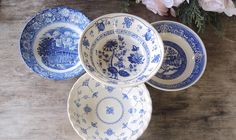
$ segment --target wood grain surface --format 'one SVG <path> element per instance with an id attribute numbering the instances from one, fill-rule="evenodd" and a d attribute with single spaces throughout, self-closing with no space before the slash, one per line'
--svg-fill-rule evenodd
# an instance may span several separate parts
<path id="1" fill-rule="evenodd" d="M 0 140 L 79 140 L 81 139 L 72 128 L 67 117 L 66 104 L 69 91 L 73 84 L 77 78 L 64 81 L 53 81 L 41 77 L 29 70 L 24 63 L 20 55 L 18 46 L 19 38 L 22 29 L 28 19 L 42 9 L 62 5 L 68 6 L 83 11 L 91 20 L 104 14 L 112 13 L 121 11 L 121 1 L 117 0 L 17 0 L 0 0 L 0 81 Z M 221 38 L 216 34 L 213 28 L 208 27 L 205 33 L 200 34 L 206 47 L 208 56 L 208 61 L 206 70 L 202 78 L 193 86 L 185 90 L 177 92 L 164 92 L 148 86 L 150 91 L 153 103 L 153 110 L 152 119 L 148 128 L 139 140 L 236 140 L 236 40 L 236 22 L 235 18 L 229 19 L 224 17 L 223 22 L 225 26 Z M 147 10 L 144 5 L 140 4 L 131 3 L 129 13 L 139 16 L 150 22 L 167 19 L 174 20 L 172 17 L 160 17 Z"/>

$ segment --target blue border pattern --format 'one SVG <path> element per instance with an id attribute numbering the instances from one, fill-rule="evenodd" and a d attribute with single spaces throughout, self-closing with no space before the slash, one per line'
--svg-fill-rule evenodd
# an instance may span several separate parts
<path id="1" fill-rule="evenodd" d="M 183 88 L 195 82 L 201 75 L 204 70 L 204 67 L 206 59 L 204 46 L 202 46 L 200 40 L 187 28 L 178 24 L 169 22 L 161 22 L 154 25 L 153 25 L 159 33 L 169 33 L 174 34 L 181 37 L 182 38 L 186 41 L 188 42 L 194 53 L 195 57 L 195 63 L 194 68 L 191 74 L 188 78 L 181 82 L 176 84 L 170 85 L 163 84 L 159 83 L 158 82 L 151 79 L 147 82 L 157 87 L 159 87 L 165 89 L 176 89 Z"/>
<path id="2" fill-rule="evenodd" d="M 80 65 L 74 69 L 70 71 L 62 73 L 60 73 L 49 71 L 45 69 L 41 66 L 38 63 L 34 55 L 33 50 L 33 46 L 35 39 L 35 38 L 40 31 L 40 30 L 49 25 L 57 23 L 68 23 L 73 25 L 77 27 L 83 31 L 85 28 L 90 22 L 90 21 L 84 14 L 77 10 L 71 8 L 60 6 L 62 7 L 56 7 L 44 10 L 35 15 L 26 25 L 21 35 L 20 42 L 20 51 L 23 58 L 28 67 L 41 76 L 45 77 L 49 79 L 59 80 L 63 80 L 71 78 L 82 75 L 85 72 L 82 66 L 83 65 Z"/>
<path id="3" fill-rule="evenodd" d="M 127 82 L 131 80 L 137 79 L 137 77 L 139 77 L 143 75 L 143 74 L 147 69 L 150 63 L 151 56 L 150 55 L 150 51 L 146 43 L 141 37 L 134 33 L 124 29 L 117 29 L 113 30 L 110 30 L 105 32 L 98 36 L 92 44 L 90 54 L 90 59 L 93 60 L 93 55 L 92 55 L 94 48 L 94 47 L 98 41 L 102 39 L 107 36 L 114 34 L 123 35 L 127 35 L 132 37 L 132 38 L 137 40 L 141 44 L 144 49 L 146 53 L 146 58 L 145 58 L 147 62 L 147 63 L 143 69 L 142 68 L 142 72 L 138 72 L 140 73 L 138 76 L 131 79 L 125 81 L 125 82 L 128 81 Z M 95 66 L 95 64 L 92 60 L 92 65 Z M 101 75 L 103 74 L 101 73 L 100 73 Z"/>

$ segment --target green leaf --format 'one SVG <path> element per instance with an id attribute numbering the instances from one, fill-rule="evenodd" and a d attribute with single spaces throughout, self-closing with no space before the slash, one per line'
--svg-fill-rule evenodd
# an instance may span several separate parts
<path id="1" fill-rule="evenodd" d="M 185 24 L 193 27 L 199 32 L 203 32 L 205 29 L 207 25 L 212 25 L 216 31 L 221 31 L 222 25 L 221 26 L 220 16 L 221 14 L 215 12 L 211 12 L 205 11 L 199 6 L 198 0 L 190 0 L 188 4 L 186 1 L 179 6 L 176 10 L 176 12 L 177 18 L 178 18 Z"/>
<path id="2" fill-rule="evenodd" d="M 121 5 L 121 12 L 128 12 L 128 8 L 130 5 L 129 1 L 130 2 L 129 0 L 122 0 Z"/>

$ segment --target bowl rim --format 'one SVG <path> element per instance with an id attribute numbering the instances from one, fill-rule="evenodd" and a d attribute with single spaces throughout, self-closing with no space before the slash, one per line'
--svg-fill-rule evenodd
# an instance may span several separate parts
<path id="1" fill-rule="evenodd" d="M 161 21 L 157 21 L 152 23 L 150 23 L 154 26 L 159 23 L 172 23 L 187 29 L 189 31 L 194 35 L 201 45 L 203 52 L 204 56 L 205 54 L 204 61 L 205 62 L 203 68 L 201 72 L 198 76 L 197 79 L 196 79 L 190 84 L 189 84 L 186 86 L 180 88 L 170 89 L 159 87 L 153 84 L 148 81 L 146 83 L 153 87 L 154 88 L 165 91 L 178 91 L 186 89 L 197 83 L 203 75 L 205 71 L 207 63 L 207 52 L 204 44 L 202 40 L 196 32 L 194 31 L 189 27 L 181 23 L 174 21 L 167 20 L 163 20 Z M 161 34 L 160 32 L 159 34 Z"/>
<path id="2" fill-rule="evenodd" d="M 30 21 L 31 21 L 37 17 L 37 16 L 42 14 L 47 11 L 54 9 L 60 8 L 63 9 L 63 8 L 75 11 L 80 13 L 86 17 L 91 23 L 91 20 L 85 15 L 83 11 L 78 9 L 67 6 L 59 5 L 60 6 L 55 6 L 51 7 L 43 8 L 29 17 L 27 18 L 26 18 L 25 22 L 21 23 L 24 24 L 21 26 L 22 28 L 19 33 L 18 36 L 17 47 L 18 45 L 18 54 L 20 55 L 20 59 L 22 60 L 24 64 L 27 68 L 29 70 L 39 76 L 45 79 L 59 81 L 63 81 L 71 79 L 76 77 L 79 76 L 83 75 L 85 72 L 85 70 L 84 69 L 80 70 L 80 72 L 76 75 L 68 77 L 65 78 L 65 77 L 58 78 L 54 77 L 51 78 L 46 76 L 43 74 L 41 74 L 45 72 L 40 73 L 35 71 L 34 68 L 29 66 L 24 59 L 23 56 L 21 49 L 22 48 L 21 43 L 23 33 L 28 25 Z M 48 71 L 47 69 L 46 71 Z"/>
<path id="3" fill-rule="evenodd" d="M 146 82 L 152 78 L 157 72 L 160 68 L 163 62 L 164 58 L 164 45 L 160 35 L 157 31 L 150 23 L 143 19 L 137 16 L 131 14 L 123 13 L 111 13 L 101 16 L 97 17 L 97 18 L 90 22 L 84 30 L 81 36 L 81 38 L 79 42 L 79 49 L 78 49 L 80 56 L 79 54 L 80 61 L 85 71 L 93 78 L 97 81 L 106 85 L 120 87 L 127 87 L 134 86 L 145 83 Z M 150 28 L 151 28 L 154 33 L 154 34 L 157 38 L 158 42 L 158 46 L 161 53 L 163 54 L 161 58 L 160 56 L 160 60 L 156 67 L 152 69 L 154 70 L 150 72 L 150 73 L 146 79 L 147 80 L 142 80 L 138 82 L 127 84 L 121 84 L 119 83 L 117 84 L 106 82 L 100 78 L 91 73 L 90 70 L 88 70 L 84 62 L 82 50 L 82 39 L 85 35 L 90 27 L 94 25 L 99 19 L 104 18 L 106 17 L 111 18 L 118 15 L 125 16 L 135 17 L 134 18 L 139 20 L 141 21 Z"/>
<path id="4" fill-rule="evenodd" d="M 145 131 L 150 123 L 152 116 L 152 112 L 153 110 L 152 105 L 152 101 L 149 90 L 148 89 L 144 83 L 139 85 L 137 86 L 142 86 L 142 88 L 145 88 L 147 92 L 148 93 L 142 94 L 147 98 L 144 98 L 148 101 L 147 102 L 145 105 L 147 106 L 148 114 L 149 115 L 145 115 L 146 119 L 146 120 L 142 128 L 139 129 L 138 133 L 136 133 L 136 136 L 129 140 L 135 140 L 142 136 L 142 135 Z M 71 95 L 73 91 L 76 87 L 77 84 L 80 83 L 80 78 L 87 77 L 93 78 L 89 75 L 90 74 L 85 73 L 84 74 L 80 76 L 76 82 L 74 84 L 70 90 L 67 101 L 67 113 L 69 120 L 69 121 L 72 126 L 72 127 L 80 137 L 84 140 L 86 140 L 86 138 L 76 129 L 75 125 L 72 120 L 70 116 L 71 116 L 70 113 L 69 109 L 70 107 L 70 100 L 72 95 Z M 123 89 L 119 87 L 114 87 L 117 88 Z M 103 84 L 102 82 L 101 84 Z"/>

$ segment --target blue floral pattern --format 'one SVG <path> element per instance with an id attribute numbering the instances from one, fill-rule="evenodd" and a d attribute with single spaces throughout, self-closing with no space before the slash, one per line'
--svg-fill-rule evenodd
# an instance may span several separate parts
<path id="1" fill-rule="evenodd" d="M 85 70 L 95 77 L 96 77 L 98 81 L 106 83 L 108 85 L 113 86 L 117 85 L 121 86 L 125 86 L 136 83 L 141 83 L 147 81 L 150 77 L 150 75 L 154 75 L 161 65 L 164 55 L 164 48 L 162 42 L 160 38 L 156 33 L 155 29 L 147 23 L 136 17 L 125 14 L 115 14 L 111 16 L 104 16 L 100 18 L 92 25 L 88 27 L 83 35 L 84 40 L 88 43 L 82 43 L 80 49 L 83 54 L 81 57 Z M 89 47 L 85 44 L 90 44 Z M 93 35 L 90 35 L 92 31 Z"/>
<path id="2" fill-rule="evenodd" d="M 103 66 L 103 72 L 104 74 L 108 73 L 112 79 L 119 79 L 118 76 L 126 77 L 130 76 L 130 72 L 136 71 L 136 66 L 139 64 L 143 64 L 145 60 L 144 56 L 139 52 L 138 53 L 139 47 L 132 45 L 133 47 L 131 51 L 130 56 L 127 56 L 127 52 L 128 52 L 127 48 L 126 43 L 124 40 L 124 37 L 120 35 L 118 35 L 118 39 L 116 41 L 115 39 L 107 41 L 103 47 L 103 51 L 97 50 L 96 54 L 98 55 L 99 60 L 99 64 L 102 68 Z M 127 58 L 130 63 L 127 67 L 124 62 Z M 104 68 L 103 63 L 101 62 L 105 61 L 108 66 L 108 68 Z"/>
<path id="3" fill-rule="evenodd" d="M 134 20 L 133 18 L 129 17 L 125 17 L 124 20 L 123 24 L 126 28 L 130 28 L 130 27 L 132 24 Z"/>
<path id="4" fill-rule="evenodd" d="M 101 84 L 96 84 L 98 83 L 87 74 L 78 79 L 70 94 L 68 101 L 68 108 L 70 120 L 74 127 L 81 136 L 86 139 L 101 139 L 112 140 L 116 139 L 129 140 L 134 140 L 138 138 L 143 132 L 146 128 L 150 120 L 151 114 L 151 100 L 148 91 L 144 85 L 140 85 L 136 87 L 126 88 L 114 88 L 112 91 L 112 97 L 110 92 Z M 93 98 L 94 93 L 98 93 L 96 98 Z"/>
<path id="5" fill-rule="evenodd" d="M 77 10 L 65 7 L 54 7 L 56 8 L 47 9 L 41 12 L 36 15 L 28 22 L 23 31 L 21 35 L 20 44 L 20 48 L 21 54 L 25 62 L 33 71 L 42 76 L 50 79 L 59 80 L 63 80 L 71 78 L 76 76 L 81 75 L 85 72 L 83 69 L 82 65 L 76 65 L 80 62 L 77 48 L 81 33 L 84 29 L 89 23 L 90 21 L 87 17 Z M 45 31 L 46 27 L 50 27 L 49 30 Z M 41 59 L 37 59 L 36 55 Z M 36 49 L 37 53 L 33 50 Z M 62 26 L 56 26 L 60 24 Z M 72 25 L 75 28 L 71 28 Z M 38 48 L 33 48 L 38 46 Z M 73 29 L 77 28 L 78 30 Z M 52 26 L 57 25 L 54 27 Z M 36 40 L 39 39 L 39 41 Z"/>
<path id="6" fill-rule="evenodd" d="M 106 113 L 109 114 L 114 114 L 114 108 L 112 107 L 107 106 L 106 109 Z"/>

